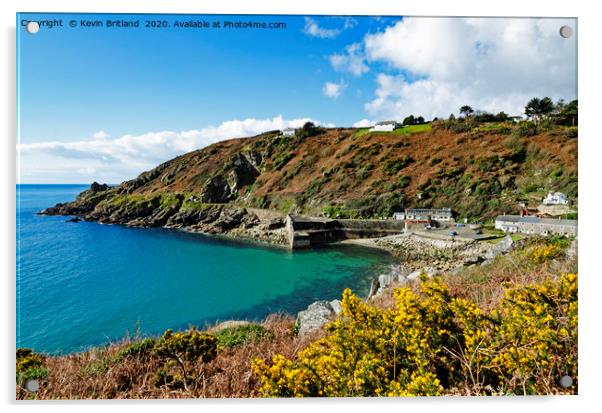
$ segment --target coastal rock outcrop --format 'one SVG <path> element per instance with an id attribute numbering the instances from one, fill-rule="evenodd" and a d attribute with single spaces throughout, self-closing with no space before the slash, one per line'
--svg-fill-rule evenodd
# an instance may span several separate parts
<path id="1" fill-rule="evenodd" d="M 91 184 L 90 191 L 94 193 L 99 192 L 105 191 L 109 189 L 110 188 L 106 183 L 104 184 L 100 184 L 96 181 Z"/>
<path id="2" fill-rule="evenodd" d="M 229 174 L 228 179 L 230 186 L 232 192 L 236 192 L 243 187 L 254 183 L 256 178 L 261 174 L 258 168 L 244 153 L 237 153 L 232 158 L 230 162 L 232 166 L 232 169 Z"/>
<path id="3" fill-rule="evenodd" d="M 403 262 L 412 262 L 415 268 L 432 267 L 440 271 L 448 271 L 452 270 L 459 265 L 470 265 L 482 262 L 486 259 L 486 255 L 494 246 L 491 244 L 478 241 L 469 241 L 449 240 L 431 239 L 412 234 L 401 234 L 380 238 L 373 241 L 375 246 L 385 249 L 389 251 Z M 506 251 L 508 247 L 505 245 L 499 249 Z"/>
<path id="4" fill-rule="evenodd" d="M 317 301 L 309 305 L 307 309 L 298 313 L 297 317 L 298 335 L 304 335 L 318 330 L 327 323 L 335 319 L 340 310 L 340 301 L 334 300 L 333 302 L 323 301 Z"/>
<path id="5" fill-rule="evenodd" d="M 485 254 L 485 258 L 488 260 L 494 259 L 497 256 L 510 250 L 514 243 L 513 239 L 510 235 L 506 235 L 505 237 L 492 248 L 488 250 Z"/>
<path id="6" fill-rule="evenodd" d="M 234 197 L 234 193 L 227 180 L 223 175 L 216 175 L 206 181 L 201 192 L 201 198 L 202 202 L 209 203 L 225 203 L 229 201 Z"/>
<path id="7" fill-rule="evenodd" d="M 278 245 L 285 245 L 288 239 L 284 215 L 274 211 L 263 214 L 261 210 L 238 207 L 230 204 L 205 202 L 207 196 L 221 198 L 225 193 L 197 194 L 189 194 L 156 192 L 148 194 L 122 193 L 121 189 L 113 188 L 95 183 L 87 190 L 78 195 L 74 202 L 55 205 L 38 213 L 44 215 L 72 215 L 77 219 L 108 224 L 119 224 L 131 227 L 156 227 L 179 228 L 194 232 L 229 235 L 240 238 L 245 238 Z M 228 187 L 227 183 L 218 179 L 208 186 L 214 189 L 221 186 Z"/>

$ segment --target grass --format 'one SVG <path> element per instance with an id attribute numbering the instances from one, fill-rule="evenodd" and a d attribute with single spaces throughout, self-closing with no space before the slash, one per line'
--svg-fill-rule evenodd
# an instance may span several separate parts
<path id="1" fill-rule="evenodd" d="M 234 327 L 225 328 L 214 334 L 217 338 L 218 348 L 230 348 L 249 343 L 254 343 L 264 339 L 271 339 L 275 335 L 260 324 L 248 324 L 250 325 L 245 325 Z"/>
<path id="2" fill-rule="evenodd" d="M 497 244 L 503 240 L 505 238 L 506 234 L 505 234 L 501 236 L 497 236 L 497 234 L 492 234 L 490 235 L 496 237 L 485 240 L 489 243 L 493 244 Z M 510 234 L 510 238 L 511 237 L 513 241 L 518 241 L 526 238 L 527 236 L 523 234 Z M 485 232 L 484 230 L 484 234 L 489 235 L 486 230 Z"/>
<path id="3" fill-rule="evenodd" d="M 426 124 L 414 125 L 409 125 L 403 126 L 391 132 L 370 132 L 368 128 L 361 128 L 354 132 L 353 138 L 359 138 L 369 134 L 382 135 L 408 135 L 416 133 L 428 132 L 432 131 L 432 127 L 431 123 L 424 123 Z"/>
<path id="4" fill-rule="evenodd" d="M 432 131 L 432 127 L 431 123 L 424 123 L 426 124 L 414 125 L 410 125 L 404 126 L 391 132 L 392 134 L 399 135 L 407 135 L 417 133 L 428 132 Z"/>
<path id="5" fill-rule="evenodd" d="M 198 386 L 185 388 L 173 388 L 157 384 L 153 379 L 165 364 L 148 349 L 149 341 L 126 341 L 66 356 L 46 357 L 45 367 L 47 373 L 38 392 L 30 393 L 18 386 L 16 394 L 18 399 L 34 398 L 41 399 L 169 398 L 228 397 L 258 397 L 260 381 L 251 371 L 251 359 L 255 357 L 270 358 L 276 354 L 284 354 L 288 357 L 294 357 L 297 352 L 322 335 L 321 331 L 301 338 L 293 335 L 294 319 L 288 315 L 272 314 L 261 323 L 223 330 L 215 333 L 219 343 L 217 357 L 208 363 L 196 362 L 188 367 L 200 373 Z"/>

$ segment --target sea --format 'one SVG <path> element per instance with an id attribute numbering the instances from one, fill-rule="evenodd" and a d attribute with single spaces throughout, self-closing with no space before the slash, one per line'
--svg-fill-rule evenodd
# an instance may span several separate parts
<path id="1" fill-rule="evenodd" d="M 92 222 L 68 222 L 65 216 L 41 216 L 36 213 L 59 202 L 71 201 L 89 185 L 17 185 L 17 220 L 16 345 L 49 354 L 68 354 L 120 341 L 126 337 L 156 336 L 168 329 L 178 330 L 194 326 L 201 328 L 217 322 L 233 319 L 261 320 L 271 313 L 277 312 L 295 314 L 317 300 L 339 299 L 343 290 L 349 288 L 361 297 L 368 293 L 372 278 L 391 270 L 393 259 L 388 254 L 371 248 L 349 245 L 334 245 L 318 249 L 297 251 L 171 229 L 155 228 L 129 228 L 118 225 L 104 225 Z"/>

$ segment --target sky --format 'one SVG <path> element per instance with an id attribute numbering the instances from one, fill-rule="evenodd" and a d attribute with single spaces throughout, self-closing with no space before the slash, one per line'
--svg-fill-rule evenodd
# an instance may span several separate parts
<path id="1" fill-rule="evenodd" d="M 570 100 L 577 98 L 577 21 L 573 19 L 530 19 L 337 16 L 248 16 L 28 14 L 17 15 L 18 146 L 20 183 L 120 183 L 171 158 L 224 139 L 255 135 L 264 131 L 299 126 L 309 120 L 324 126 L 368 126 L 380 120 L 402 120 L 405 116 L 446 117 L 466 104 L 480 110 L 521 115 L 527 101 L 534 96 Z M 223 28 L 223 22 L 285 23 L 286 28 Z M 22 22 L 63 20 L 63 27 L 50 27 L 43 22 L 37 34 L 26 33 Z M 174 22 L 199 21 L 220 22 L 221 28 L 176 28 Z M 138 28 L 106 27 L 106 20 L 140 21 Z M 559 35 L 560 26 L 572 26 L 575 35 L 567 39 Z M 102 20 L 103 27 L 81 27 L 81 21 Z M 146 27 L 146 20 L 164 22 L 168 27 Z"/>

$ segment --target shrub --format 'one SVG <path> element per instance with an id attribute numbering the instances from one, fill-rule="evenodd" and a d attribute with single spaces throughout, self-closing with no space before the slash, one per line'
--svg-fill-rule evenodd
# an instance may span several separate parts
<path id="1" fill-rule="evenodd" d="M 173 363 L 177 364 L 181 370 L 185 388 L 188 382 L 197 383 L 198 375 L 194 368 L 194 364 L 198 362 L 206 363 L 214 359 L 217 355 L 217 339 L 210 334 L 200 332 L 193 328 L 187 331 L 173 333 L 172 330 L 167 330 L 154 346 L 153 353 L 164 361 L 165 379 L 169 374 L 169 370 Z M 170 376 L 172 380 L 176 376 Z"/>
<path id="2" fill-rule="evenodd" d="M 273 337 L 273 333 L 266 329 L 262 326 L 257 324 L 252 324 L 248 325 L 244 325 L 236 327 L 225 328 L 219 331 L 214 334 L 217 340 L 217 345 L 218 349 L 225 348 L 229 348 L 248 343 L 257 342 L 264 339 L 269 339 Z"/>
<path id="3" fill-rule="evenodd" d="M 578 127 L 567 127 L 564 132 L 565 136 L 568 138 L 577 138 L 578 136 Z"/>
<path id="4" fill-rule="evenodd" d="M 45 366 L 45 357 L 39 354 L 34 353 L 33 350 L 25 348 L 18 348 L 16 351 L 16 380 L 18 385 L 23 387 L 28 380 L 37 379 L 42 379 L 46 377 L 49 372 Z"/>
<path id="5" fill-rule="evenodd" d="M 430 162 L 430 166 L 434 166 L 440 163 L 441 161 L 442 163 L 442 159 L 437 157 L 433 158 L 432 158 Z"/>
<path id="6" fill-rule="evenodd" d="M 322 179 L 315 180 L 311 182 L 308 186 L 304 195 L 308 197 L 318 192 L 319 192 L 322 187 L 328 180 L 327 178 L 320 178 Z"/>
<path id="7" fill-rule="evenodd" d="M 356 171 L 355 175 L 358 180 L 362 181 L 369 177 L 374 166 L 374 165 L 370 162 L 366 164 L 361 168 Z"/>
<path id="8" fill-rule="evenodd" d="M 400 188 L 405 188 L 409 185 L 411 181 L 411 177 L 404 175 L 399 178 L 397 183 Z"/>
<path id="9" fill-rule="evenodd" d="M 538 133 L 537 126 L 534 122 L 530 121 L 525 121 L 519 123 L 514 132 L 516 136 L 521 137 L 527 137 L 536 135 Z"/>
<path id="10" fill-rule="evenodd" d="M 294 154 L 290 152 L 286 152 L 278 157 L 274 162 L 273 167 L 275 170 L 279 170 L 283 168 L 295 155 Z"/>
<path id="11" fill-rule="evenodd" d="M 162 358 L 171 359 L 178 361 L 194 361 L 199 360 L 203 362 L 207 362 L 215 358 L 217 349 L 216 345 L 217 341 L 215 337 L 209 334 L 200 332 L 195 329 L 188 330 L 190 331 L 172 333 L 172 330 L 166 330 L 154 347 L 155 354 Z"/>
<path id="12" fill-rule="evenodd" d="M 383 168 L 386 173 L 390 175 L 394 175 L 395 174 L 407 166 L 414 161 L 410 156 L 406 155 L 401 159 L 387 159 L 384 164 Z"/>
<path id="13" fill-rule="evenodd" d="M 127 358 L 146 358 L 151 354 L 156 342 L 156 340 L 152 338 L 147 338 L 128 345 L 118 352 L 115 356 L 115 361 L 119 362 Z"/>
<path id="14" fill-rule="evenodd" d="M 526 254 L 528 259 L 535 264 L 539 264 L 551 259 L 556 258 L 559 254 L 561 252 L 559 247 L 555 245 L 551 244 L 547 245 L 535 246 L 527 250 Z"/>
<path id="15" fill-rule="evenodd" d="M 296 134 L 297 137 L 301 138 L 305 138 L 309 137 L 314 136 L 322 132 L 321 128 L 317 127 L 314 123 L 310 122 L 306 122 L 301 128 L 297 129 Z"/>
<path id="16" fill-rule="evenodd" d="M 343 294 L 341 317 L 326 326 L 327 335 L 302 351 L 293 360 L 277 354 L 269 361 L 254 359 L 251 367 L 261 378 L 261 391 L 264 396 L 372 396 L 439 395 L 447 390 L 472 394 L 531 394 L 576 392 L 576 381 L 571 389 L 562 389 L 557 379 L 566 374 L 577 379 L 577 274 L 568 274 L 555 281 L 547 281 L 539 285 L 509 286 L 498 307 L 486 314 L 472 301 L 452 296 L 447 287 L 438 277 L 429 280 L 423 278 L 419 295 L 406 287 L 395 290 L 395 309 L 383 309 L 367 304 L 347 290 Z"/>

